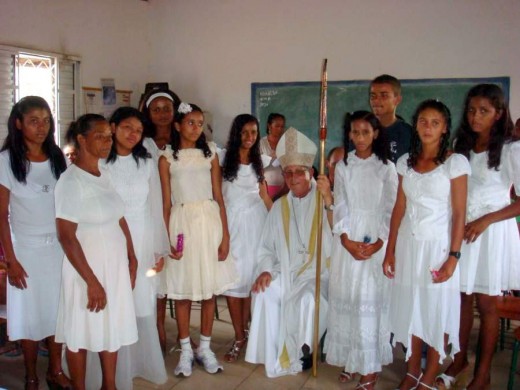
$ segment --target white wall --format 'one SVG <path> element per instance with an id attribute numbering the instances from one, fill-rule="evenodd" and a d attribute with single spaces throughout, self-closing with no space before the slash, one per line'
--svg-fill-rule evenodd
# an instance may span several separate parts
<path id="1" fill-rule="evenodd" d="M 149 24 L 154 22 L 149 17 L 151 10 L 150 3 L 137 0 L 0 0 L 0 44 L 4 44 L 47 51 L 77 55 L 81 57 L 82 86 L 101 87 L 100 78 L 114 78 L 118 89 L 134 90 L 132 101 L 136 104 L 149 74 L 150 32 Z"/>
<path id="2" fill-rule="evenodd" d="M 511 107 L 515 117 L 520 116 L 520 0 L 441 0 L 437 1 L 419 0 L 217 0 L 152 0 L 159 32 L 171 39 L 153 41 L 154 57 L 161 59 L 150 64 L 152 71 L 165 77 L 172 87 L 183 99 L 199 103 L 213 114 L 218 141 L 225 140 L 232 118 L 238 113 L 250 111 L 250 83 L 256 82 L 319 81 L 322 58 L 328 58 L 329 80 L 370 79 L 382 73 L 389 73 L 401 78 L 421 78 L 511 76 Z"/>
<path id="3" fill-rule="evenodd" d="M 82 57 L 83 85 L 98 86 L 100 77 L 115 77 L 117 88 L 134 90 L 134 105 L 146 81 L 169 81 L 172 89 L 185 100 L 196 102 L 213 114 L 217 140 L 224 142 L 233 116 L 250 110 L 250 83 L 255 82 L 318 81 L 322 59 L 329 58 L 329 80 L 370 79 L 381 73 L 389 73 L 402 78 L 470 77 L 511 76 L 511 106 L 514 118 L 520 115 L 520 1 L 516 0 L 364 0 L 151 0 L 147 2 L 134 0 L 0 0 L 0 43 L 76 54 Z"/>

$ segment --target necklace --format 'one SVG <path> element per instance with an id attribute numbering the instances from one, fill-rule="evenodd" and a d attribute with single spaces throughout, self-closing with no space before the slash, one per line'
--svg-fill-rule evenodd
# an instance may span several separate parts
<path id="1" fill-rule="evenodd" d="M 305 255 L 306 255 L 310 254 L 309 250 L 306 247 L 301 236 L 299 229 L 298 223 L 298 219 L 295 212 L 294 202 L 294 198 L 291 198 L 291 203 L 295 220 L 295 223 L 298 241 L 301 249 L 298 250 L 298 254 Z"/>

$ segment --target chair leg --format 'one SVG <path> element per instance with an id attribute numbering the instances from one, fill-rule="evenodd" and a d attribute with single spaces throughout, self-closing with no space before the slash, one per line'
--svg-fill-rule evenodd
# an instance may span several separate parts
<path id="1" fill-rule="evenodd" d="M 169 309 L 171 318 L 173 319 L 175 318 L 173 304 L 173 299 L 168 299 Z"/>
<path id="2" fill-rule="evenodd" d="M 215 297 L 215 317 L 218 321 L 220 319 L 219 316 L 218 306 L 217 301 L 217 297 Z"/>
<path id="3" fill-rule="evenodd" d="M 505 333 L 506 329 L 506 321 L 504 318 L 500 318 L 500 349 L 501 351 L 504 350 Z"/>
<path id="4" fill-rule="evenodd" d="M 510 370 L 508 384 L 508 390 L 513 390 L 514 386 L 514 382 L 517 368 L 518 354 L 518 353 L 520 349 L 520 342 L 517 338 L 514 343 Z"/>

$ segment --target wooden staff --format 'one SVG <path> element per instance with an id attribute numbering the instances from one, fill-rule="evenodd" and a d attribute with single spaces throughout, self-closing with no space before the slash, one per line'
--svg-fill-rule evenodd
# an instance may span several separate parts
<path id="1" fill-rule="evenodd" d="M 321 274 L 322 237 L 322 228 L 323 222 L 322 217 L 323 203 L 323 199 L 320 192 L 317 192 L 318 200 L 318 212 L 317 217 L 318 221 L 317 244 L 316 278 L 315 283 L 315 302 L 314 325 L 313 356 L 313 376 L 317 377 L 317 359 L 319 348 L 319 320 L 320 298 Z M 319 147 L 320 151 L 319 175 L 325 174 L 325 144 L 327 133 L 327 59 L 324 59 L 322 68 L 320 106 L 320 122 L 319 137 L 320 143 Z"/>

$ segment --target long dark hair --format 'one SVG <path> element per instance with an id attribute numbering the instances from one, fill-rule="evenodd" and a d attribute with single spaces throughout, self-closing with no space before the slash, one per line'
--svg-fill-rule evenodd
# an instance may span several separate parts
<path id="1" fill-rule="evenodd" d="M 140 110 L 143 114 L 145 119 L 144 124 L 144 137 L 149 137 L 153 139 L 156 135 L 156 130 L 155 126 L 152 121 L 149 108 L 146 103 L 151 96 L 158 93 L 164 93 L 170 96 L 173 104 L 173 109 L 175 113 L 181 101 L 179 97 L 172 91 L 168 89 L 152 89 L 143 95 L 140 105 Z M 172 121 L 171 128 L 172 133 L 175 132 L 174 126 Z"/>
<path id="2" fill-rule="evenodd" d="M 136 109 L 132 107 L 120 107 L 113 113 L 109 121 L 110 124 L 114 124 L 116 127 L 124 120 L 131 118 L 135 118 L 140 121 L 143 126 L 144 131 L 144 115 Z M 137 165 L 139 166 L 139 158 L 144 160 L 151 157 L 147 150 L 143 144 L 144 134 L 139 141 L 132 149 L 131 153 Z M 114 131 L 113 137 L 113 141 L 111 150 L 106 160 L 108 164 L 109 163 L 114 163 L 117 159 L 116 135 Z"/>
<path id="3" fill-rule="evenodd" d="M 86 136 L 92 129 L 95 123 L 100 122 L 106 122 L 106 120 L 103 116 L 98 114 L 89 113 L 81 116 L 75 121 L 71 122 L 67 131 L 66 135 L 66 139 L 78 148 L 78 150 L 81 150 L 78 140 L 78 136 L 81 135 Z"/>
<path id="4" fill-rule="evenodd" d="M 386 135 L 386 131 L 376 116 L 372 112 L 361 110 L 355 112 L 346 114 L 344 127 L 343 142 L 344 150 L 346 151 L 350 150 L 350 140 L 349 136 L 353 122 L 359 120 L 364 120 L 370 124 L 374 131 L 378 131 L 378 136 L 372 141 L 372 152 L 385 164 L 387 165 L 390 154 L 390 149 L 388 140 Z M 347 165 L 348 153 L 345 153 L 343 160 L 346 166 Z"/>
<path id="5" fill-rule="evenodd" d="M 231 126 L 226 148 L 226 153 L 223 165 L 223 178 L 230 182 L 234 181 L 237 177 L 240 161 L 240 157 L 239 152 L 241 144 L 241 133 L 244 126 L 249 123 L 254 123 L 258 131 L 259 125 L 257 118 L 249 114 L 241 114 L 235 117 Z M 253 145 L 249 151 L 249 159 L 256 174 L 259 183 L 264 180 L 264 171 L 259 146 L 260 138 L 259 133 Z"/>
<path id="6" fill-rule="evenodd" d="M 199 149 L 202 151 L 205 158 L 208 158 L 212 156 L 212 153 L 207 143 L 206 138 L 204 133 L 202 132 L 195 144 L 195 148 Z M 171 145 L 173 153 L 173 157 L 176 161 L 178 158 L 178 153 L 180 146 L 180 135 L 178 131 L 174 130 L 172 134 L 171 141 Z M 177 110 L 174 117 L 174 123 L 178 123 L 180 125 L 184 117 L 189 113 L 181 113 Z M 196 105 L 192 103 L 186 103 L 191 107 L 192 111 L 189 112 L 200 112 L 202 115 L 203 113 L 202 109 Z"/>
<path id="7" fill-rule="evenodd" d="M 412 133 L 409 157 L 407 161 L 408 167 L 412 168 L 416 166 L 418 158 L 422 150 L 422 143 L 417 131 L 417 124 L 419 116 L 425 109 L 432 109 L 438 112 L 443 116 L 446 123 L 446 132 L 441 136 L 440 145 L 437 155 L 434 160 L 436 165 L 439 165 L 445 162 L 447 156 L 451 129 L 451 113 L 448 107 L 439 100 L 429 99 L 419 104 L 413 116 Z"/>
<path id="8" fill-rule="evenodd" d="M 49 159 L 53 175 L 57 180 L 66 168 L 66 162 L 62 152 L 55 142 L 54 138 L 55 126 L 53 117 L 49 106 L 45 100 L 38 96 L 27 96 L 18 101 L 12 108 L 7 124 L 8 130 L 8 134 L 0 151 L 9 151 L 10 166 L 14 176 L 18 182 L 26 184 L 27 175 L 30 169 L 30 162 L 26 156 L 28 150 L 24 140 L 22 131 L 16 127 L 17 120 L 23 123 L 24 115 L 35 109 L 42 109 L 48 111 L 50 118 L 50 129 L 42 145 L 42 150 Z"/>
<path id="9" fill-rule="evenodd" d="M 454 141 L 454 148 L 455 152 L 463 154 L 470 160 L 470 152 L 475 146 L 478 134 L 474 132 L 468 122 L 467 115 L 471 99 L 475 97 L 482 97 L 487 99 L 501 115 L 499 119 L 495 122 L 491 130 L 489 142 L 487 147 L 488 153 L 488 168 L 498 170 L 501 160 L 501 154 L 504 143 L 508 143 L 518 139 L 514 134 L 514 126 L 510 115 L 510 111 L 501 88 L 493 84 L 479 84 L 470 89 L 467 95 L 464 105 L 464 113 Z"/>

